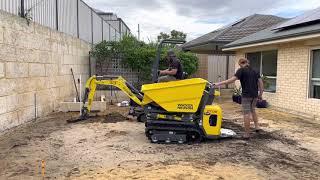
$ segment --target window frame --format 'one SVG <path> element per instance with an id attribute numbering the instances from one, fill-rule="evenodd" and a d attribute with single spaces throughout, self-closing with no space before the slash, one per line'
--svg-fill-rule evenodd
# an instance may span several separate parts
<path id="1" fill-rule="evenodd" d="M 248 56 L 248 54 L 253 53 L 260 53 L 260 68 L 259 66 L 260 75 L 266 77 L 268 79 L 275 79 L 277 81 L 277 76 L 264 76 L 263 73 L 263 52 L 274 51 L 276 51 L 277 55 L 277 63 L 278 65 L 278 49 L 272 49 L 268 50 L 257 51 L 251 52 L 246 52 L 246 59 Z M 265 92 L 272 93 L 276 93 L 277 90 L 273 91 L 264 89 Z M 278 70 L 278 66 L 277 66 L 276 71 Z M 275 83 L 277 84 L 277 82 Z M 277 87 L 277 85 L 275 86 Z"/>
<path id="2" fill-rule="evenodd" d="M 320 100 L 320 98 L 315 98 L 314 95 L 314 86 L 320 86 L 320 78 L 315 78 L 311 77 L 313 76 L 313 60 L 314 62 L 313 56 L 313 52 L 317 50 L 320 51 L 320 47 L 313 47 L 315 48 L 311 48 L 310 50 L 309 73 L 309 86 L 308 84 L 309 89 L 308 96 L 309 94 L 309 99 L 313 99 Z"/>

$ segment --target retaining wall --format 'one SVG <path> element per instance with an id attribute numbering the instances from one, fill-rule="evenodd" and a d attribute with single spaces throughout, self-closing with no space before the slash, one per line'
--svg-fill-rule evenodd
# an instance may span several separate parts
<path id="1" fill-rule="evenodd" d="M 18 125 L 22 124 L 35 118 L 35 116 L 40 117 L 44 116 L 58 109 L 61 101 L 73 99 L 75 96 L 75 90 L 70 69 L 72 68 L 77 79 L 81 74 L 83 82 L 89 77 L 89 59 L 88 55 L 91 48 L 90 44 L 68 35 L 31 22 L 29 25 L 25 19 L 0 11 L 0 132 Z M 36 112 L 35 109 L 35 102 L 36 104 Z"/>

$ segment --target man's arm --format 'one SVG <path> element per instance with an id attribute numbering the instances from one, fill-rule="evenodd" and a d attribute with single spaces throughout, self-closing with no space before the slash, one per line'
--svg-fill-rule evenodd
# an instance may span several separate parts
<path id="1" fill-rule="evenodd" d="M 235 76 L 233 76 L 233 77 L 227 80 L 217 83 L 215 83 L 216 86 L 220 86 L 232 83 L 236 81 L 237 80 L 239 79 Z"/>
<path id="2" fill-rule="evenodd" d="M 258 81 L 259 95 L 259 99 L 262 99 L 262 97 L 264 90 L 264 86 L 263 82 L 261 78 L 259 78 Z"/>
<path id="3" fill-rule="evenodd" d="M 160 71 L 160 75 L 176 75 L 177 71 L 177 69 L 170 69 L 172 70 L 167 69 L 166 70 Z"/>

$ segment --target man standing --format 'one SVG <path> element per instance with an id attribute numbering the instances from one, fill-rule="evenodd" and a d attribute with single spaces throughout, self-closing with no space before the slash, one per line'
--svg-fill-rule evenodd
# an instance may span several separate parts
<path id="1" fill-rule="evenodd" d="M 169 68 L 165 70 L 159 71 L 159 75 L 158 82 L 165 82 L 177 80 L 182 79 L 183 73 L 182 67 L 180 61 L 177 59 L 175 54 L 173 50 L 169 50 L 167 53 L 167 58 L 166 58 L 168 62 L 169 66 Z"/>
<path id="2" fill-rule="evenodd" d="M 239 64 L 240 68 L 237 71 L 235 75 L 231 78 L 225 81 L 219 82 L 214 85 L 219 86 L 232 83 L 236 81 L 236 80 L 240 80 L 242 89 L 242 105 L 244 117 L 244 123 L 245 131 L 244 138 L 249 140 L 250 136 L 250 121 L 253 120 L 255 127 L 257 133 L 259 131 L 258 118 L 255 109 L 257 101 L 258 98 L 262 100 L 263 88 L 263 82 L 261 78 L 259 73 L 258 73 L 249 66 L 249 60 L 245 59 L 246 58 L 242 58 L 239 60 Z"/>

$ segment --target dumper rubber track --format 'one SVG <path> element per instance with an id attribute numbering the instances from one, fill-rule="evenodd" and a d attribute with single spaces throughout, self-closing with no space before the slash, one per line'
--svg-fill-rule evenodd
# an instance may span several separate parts
<path id="1" fill-rule="evenodd" d="M 156 120 L 148 120 L 145 125 L 146 125 L 145 133 L 149 140 L 153 143 L 158 143 L 162 144 L 167 143 L 165 144 L 177 143 L 181 144 L 186 143 L 198 143 L 202 141 L 204 136 L 202 132 L 198 126 L 193 122 L 184 122 L 174 121 L 160 120 L 162 121 Z"/>

